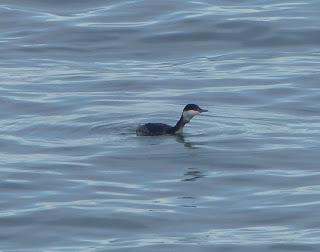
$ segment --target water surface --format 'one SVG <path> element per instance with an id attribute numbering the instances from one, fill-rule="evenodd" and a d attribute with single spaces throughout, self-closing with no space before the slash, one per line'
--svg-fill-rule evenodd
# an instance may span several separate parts
<path id="1" fill-rule="evenodd" d="M 153 1 L 49 1 L 3 0 L 0 5 L 0 24 L 2 28 L 0 47 L 1 118 L 0 122 L 1 170 L 0 251 L 219 251 L 318 251 L 320 246 L 320 199 L 320 173 L 318 164 L 320 132 L 319 85 L 320 70 L 319 2 L 314 0 L 300 1 Z M 186 103 L 195 103 L 211 112 L 205 115 L 197 117 L 186 127 L 184 136 L 135 137 L 136 125 L 147 122 L 162 122 L 174 125 Z"/>

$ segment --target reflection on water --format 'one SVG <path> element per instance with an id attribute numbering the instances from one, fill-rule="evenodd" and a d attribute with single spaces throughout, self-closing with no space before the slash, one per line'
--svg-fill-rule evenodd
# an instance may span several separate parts
<path id="1" fill-rule="evenodd" d="M 181 180 L 186 182 L 189 181 L 194 181 L 199 179 L 205 176 L 204 175 L 204 174 L 196 168 L 188 168 L 188 171 L 184 174 L 184 178 Z"/>
<path id="2" fill-rule="evenodd" d="M 179 134 L 175 136 L 175 138 L 178 143 L 182 143 L 185 147 L 190 148 L 196 148 L 192 143 L 192 142 L 186 140 L 183 134 Z"/>

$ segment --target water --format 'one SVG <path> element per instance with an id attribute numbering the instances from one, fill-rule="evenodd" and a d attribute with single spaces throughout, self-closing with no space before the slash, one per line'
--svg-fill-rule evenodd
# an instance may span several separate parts
<path id="1" fill-rule="evenodd" d="M 162 1 L 98 1 L 48 1 L 2 0 L 0 6 L 0 65 L 1 101 L 0 142 L 1 150 L 0 251 L 7 251 L 224 251 L 318 251 L 320 247 L 320 186 L 319 153 L 320 128 L 319 85 L 320 70 L 319 0 L 294 1 L 203 1 L 168 0 Z M 135 129 L 138 124 L 148 122 L 160 122 L 174 124 L 186 103 L 195 103 L 211 112 L 197 117 L 186 127 L 184 137 L 135 137 Z"/>

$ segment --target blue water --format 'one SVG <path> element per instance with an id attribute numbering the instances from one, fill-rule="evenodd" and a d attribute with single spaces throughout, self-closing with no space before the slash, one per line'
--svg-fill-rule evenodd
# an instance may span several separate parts
<path id="1" fill-rule="evenodd" d="M 320 2 L 315 0 L 295 1 L 273 0 L 203 1 L 172 0 L 154 1 L 141 0 L 101 1 L 2 0 L 0 4 L 0 105 L 1 188 L 0 209 L 0 250 L 5 252 L 70 251 L 211 251 L 320 251 L 320 171 L 319 167 L 320 117 L 320 20 L 319 16 Z M 195 103 L 210 111 L 205 115 L 196 117 L 186 127 L 184 136 L 138 137 L 134 133 L 137 125 L 147 122 L 160 122 L 174 124 L 186 103 Z"/>

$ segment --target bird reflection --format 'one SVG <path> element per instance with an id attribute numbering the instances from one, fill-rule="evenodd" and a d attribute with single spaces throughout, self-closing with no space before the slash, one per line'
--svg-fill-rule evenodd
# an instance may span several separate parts
<path id="1" fill-rule="evenodd" d="M 196 168 L 188 168 L 188 171 L 184 174 L 184 178 L 181 180 L 186 182 L 191 181 L 196 181 L 196 180 L 204 177 L 204 174 Z"/>
<path id="2" fill-rule="evenodd" d="M 190 148 L 197 148 L 195 147 L 194 147 L 192 143 L 185 140 L 185 137 L 181 134 L 179 134 L 175 136 L 176 140 L 178 143 L 182 143 L 185 147 Z"/>

